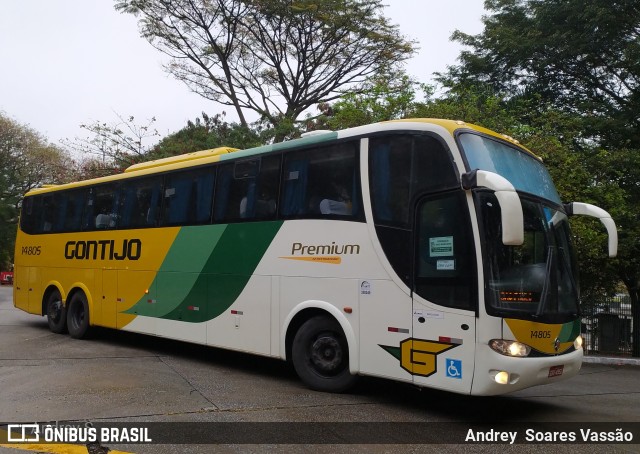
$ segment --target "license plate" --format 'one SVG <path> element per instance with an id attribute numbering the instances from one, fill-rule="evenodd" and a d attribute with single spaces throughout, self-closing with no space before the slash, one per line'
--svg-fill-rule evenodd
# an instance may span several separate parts
<path id="1" fill-rule="evenodd" d="M 548 378 L 550 378 L 560 376 L 563 374 L 563 370 L 564 366 L 562 365 L 558 365 L 560 366 L 553 366 L 549 368 Z"/>

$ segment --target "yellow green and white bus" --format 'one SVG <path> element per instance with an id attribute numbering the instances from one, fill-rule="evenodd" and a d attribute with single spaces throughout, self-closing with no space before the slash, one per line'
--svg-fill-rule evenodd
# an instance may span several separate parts
<path id="1" fill-rule="evenodd" d="M 117 175 L 33 190 L 24 197 L 15 253 L 14 306 L 30 313 L 46 316 L 51 331 L 83 339 L 95 325 L 290 360 L 303 383 L 316 390 L 340 392 L 350 388 L 358 375 L 376 376 L 464 394 L 495 395 L 565 379 L 578 373 L 582 360 L 579 295 L 568 217 L 577 214 L 599 217 L 609 234 L 609 255 L 616 255 L 617 237 L 614 221 L 603 209 L 584 203 L 563 204 L 542 161 L 511 138 L 459 120 L 412 119 L 374 124 L 340 131 L 315 131 L 295 140 L 244 150 L 223 147 L 134 165 Z"/>

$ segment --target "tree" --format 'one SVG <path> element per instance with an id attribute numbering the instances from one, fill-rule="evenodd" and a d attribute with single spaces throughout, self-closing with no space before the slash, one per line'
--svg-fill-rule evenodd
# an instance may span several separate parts
<path id="1" fill-rule="evenodd" d="M 471 36 L 457 31 L 452 38 L 472 49 L 460 55 L 461 64 L 451 69 L 448 78 L 453 82 L 480 81 L 490 83 L 497 92 L 510 96 L 525 93 L 536 93 L 559 109 L 582 114 L 595 135 L 608 143 L 640 149 L 640 118 L 637 114 L 640 109 L 640 9 L 637 0 L 489 0 L 485 2 L 486 9 L 494 13 L 483 18 L 485 28 L 482 34 Z"/>
<path id="2" fill-rule="evenodd" d="M 152 127 L 156 120 L 154 116 L 142 124 L 137 124 L 133 115 L 126 118 L 117 113 L 118 121 L 113 123 L 98 121 L 79 125 L 91 134 L 83 138 L 67 139 L 62 142 L 70 148 L 83 155 L 93 155 L 95 159 L 88 159 L 82 167 L 93 177 L 109 175 L 118 172 L 131 165 L 148 159 L 147 155 L 151 148 L 148 142 L 152 139 L 160 136 L 157 130 Z"/>
<path id="3" fill-rule="evenodd" d="M 251 111 L 275 130 L 274 141 L 280 141 L 295 132 L 301 115 L 316 104 L 336 100 L 344 93 L 385 68 L 392 68 L 411 56 L 414 51 L 414 43 L 405 39 L 381 12 L 384 6 L 379 0 L 116 0 L 116 10 L 138 16 L 141 34 L 156 48 L 171 58 L 166 70 L 205 98 L 233 107 L 242 127 L 250 126 L 244 111 Z"/>
<path id="4" fill-rule="evenodd" d="M 218 114 L 210 116 L 203 112 L 202 119 L 198 118 L 193 121 L 188 121 L 187 126 L 176 132 L 165 137 L 147 153 L 147 159 L 157 159 L 202 150 L 225 146 L 243 149 L 256 147 L 264 143 L 258 131 L 235 123 L 228 123 L 223 120 L 225 114 Z"/>
<path id="5" fill-rule="evenodd" d="M 590 178 L 580 189 L 582 199 L 596 203 L 610 211 L 619 226 L 620 237 L 619 256 L 614 263 L 619 278 L 625 283 L 631 299 L 634 319 L 640 321 L 640 243 L 638 239 L 638 220 L 640 176 L 636 168 L 640 147 L 640 10 L 636 0 L 488 0 L 484 5 L 493 13 L 484 18 L 485 30 L 475 37 L 457 31 L 452 37 L 471 48 L 461 54 L 460 65 L 452 67 L 441 79 L 448 87 L 466 87 L 481 83 L 488 84 L 501 97 L 507 99 L 540 99 L 543 105 L 551 105 L 558 110 L 579 116 L 583 131 L 576 138 L 574 146 Z M 640 323 L 634 323 L 634 356 L 640 356 Z"/>
<path id="6" fill-rule="evenodd" d="M 319 108 L 323 114 L 314 119 L 309 117 L 305 129 L 310 130 L 327 128 L 334 130 L 343 129 L 377 122 L 403 118 L 413 109 L 416 102 L 417 90 L 422 89 L 427 97 L 432 93 L 431 87 L 419 83 L 410 77 L 403 71 L 384 71 L 371 77 L 355 91 L 347 93 L 335 103 L 320 103 Z"/>
<path id="7" fill-rule="evenodd" d="M 34 188 L 47 184 L 62 183 L 73 177 L 74 162 L 66 152 L 54 145 L 50 144 L 37 132 L 0 113 L 0 268 L 4 270 L 13 262 L 14 243 L 19 210 L 23 194 Z"/>

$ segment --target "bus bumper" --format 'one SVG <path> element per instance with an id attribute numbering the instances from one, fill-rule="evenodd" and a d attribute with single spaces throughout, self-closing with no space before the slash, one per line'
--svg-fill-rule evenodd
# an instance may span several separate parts
<path id="1" fill-rule="evenodd" d="M 547 357 L 510 357 L 502 355 L 494 351 L 487 345 L 478 346 L 473 382 L 471 391 L 471 395 L 496 395 L 508 393 L 533 386 L 549 384 L 565 380 L 577 375 L 582 365 L 583 349 L 576 350 L 566 354 Z"/>

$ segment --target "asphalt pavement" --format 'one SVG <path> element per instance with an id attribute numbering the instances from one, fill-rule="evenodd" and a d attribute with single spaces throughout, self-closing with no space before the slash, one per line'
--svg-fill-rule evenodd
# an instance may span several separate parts
<path id="1" fill-rule="evenodd" d="M 45 318 L 28 314 L 13 308 L 11 287 L 0 287 L 0 423 L 23 422 L 72 422 L 133 427 L 149 425 L 160 444 L 115 443 L 107 445 L 113 450 L 144 453 L 201 452 L 496 452 L 493 444 L 465 440 L 468 435 L 453 443 L 457 435 L 483 423 L 489 438 L 511 426 L 521 443 L 528 427 L 543 427 L 567 433 L 616 427 L 640 440 L 640 366 L 638 358 L 587 357 L 579 375 L 566 381 L 528 389 L 504 396 L 479 398 L 417 388 L 406 384 L 374 378 L 364 378 L 347 394 L 330 394 L 311 391 L 301 383 L 287 362 L 159 338 L 109 330 L 97 330 L 91 340 L 77 340 L 50 332 Z M 640 452 L 640 445 L 611 442 L 581 443 L 515 444 L 498 440 L 502 452 Z M 0 445 L 0 452 L 88 452 L 83 444 L 34 445 Z M 211 442 L 212 431 L 220 431 L 221 443 L 193 444 L 203 440 Z M 383 440 L 382 444 L 372 444 L 371 440 Z"/>

